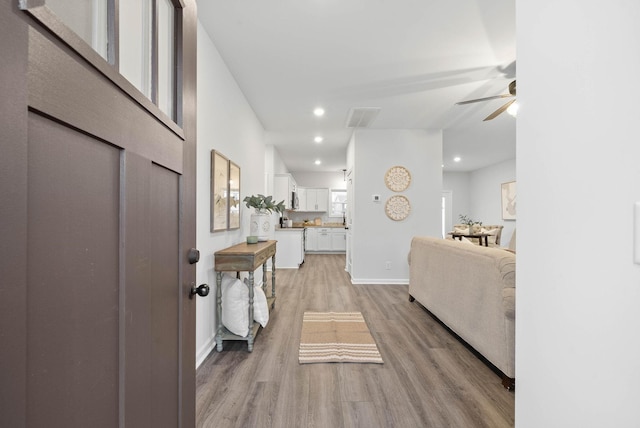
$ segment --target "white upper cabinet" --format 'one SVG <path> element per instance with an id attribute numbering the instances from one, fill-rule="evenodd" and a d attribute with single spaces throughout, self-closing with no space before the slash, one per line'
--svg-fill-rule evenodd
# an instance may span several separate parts
<path id="1" fill-rule="evenodd" d="M 299 211 L 322 212 L 328 211 L 329 188 L 299 188 L 299 195 L 303 194 L 304 192 L 304 203 L 302 198 L 299 197 L 300 203 Z"/>
<path id="2" fill-rule="evenodd" d="M 297 190 L 298 200 L 299 200 L 298 211 L 306 211 L 307 201 L 307 189 L 305 188 L 300 188 L 300 186 Z"/>
<path id="3" fill-rule="evenodd" d="M 276 203 L 284 200 L 285 209 L 292 210 L 292 195 L 296 188 L 296 184 L 291 175 L 289 174 L 275 174 L 274 177 L 274 193 L 273 198 Z"/>

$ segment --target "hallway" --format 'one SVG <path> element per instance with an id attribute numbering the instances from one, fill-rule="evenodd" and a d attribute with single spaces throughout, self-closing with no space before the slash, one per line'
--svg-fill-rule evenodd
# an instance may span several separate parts
<path id="1" fill-rule="evenodd" d="M 305 263 L 300 270 L 276 270 L 277 300 L 268 325 L 257 334 L 253 353 L 246 352 L 246 342 L 226 342 L 224 352 L 213 351 L 197 371 L 197 427 L 219 427 L 403 427 L 511 427 L 514 423 L 514 394 L 503 388 L 499 377 L 454 338 L 417 303 L 409 303 L 406 285 L 352 285 L 344 268 L 344 255 L 307 255 Z M 385 364 L 298 364 L 298 346 L 304 311 L 361 311 L 382 354 Z"/>

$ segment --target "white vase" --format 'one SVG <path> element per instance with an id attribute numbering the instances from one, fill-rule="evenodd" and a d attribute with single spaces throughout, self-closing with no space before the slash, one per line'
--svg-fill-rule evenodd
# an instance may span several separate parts
<path id="1" fill-rule="evenodd" d="M 250 235 L 257 236 L 259 241 L 266 241 L 269 239 L 270 233 L 274 226 L 271 223 L 271 214 L 265 211 L 257 211 L 251 215 L 250 222 Z"/>

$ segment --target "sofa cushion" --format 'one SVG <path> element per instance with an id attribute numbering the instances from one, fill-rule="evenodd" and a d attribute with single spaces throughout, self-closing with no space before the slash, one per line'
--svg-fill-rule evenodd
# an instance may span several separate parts
<path id="1" fill-rule="evenodd" d="M 455 233 L 465 234 L 469 234 L 469 227 L 463 228 L 465 227 L 461 227 L 457 226 L 453 228 Z"/>
<path id="2" fill-rule="evenodd" d="M 499 229 L 495 228 L 492 229 L 488 229 L 483 227 L 482 229 L 481 227 L 481 233 L 486 233 L 490 236 L 487 236 L 489 245 L 494 245 L 496 244 L 496 240 Z"/>

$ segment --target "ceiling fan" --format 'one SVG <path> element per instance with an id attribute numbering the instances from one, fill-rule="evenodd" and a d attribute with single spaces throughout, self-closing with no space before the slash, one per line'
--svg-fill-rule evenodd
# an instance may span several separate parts
<path id="1" fill-rule="evenodd" d="M 516 100 L 516 80 L 514 80 L 508 85 L 509 94 L 504 94 L 493 96 L 470 100 L 456 103 L 456 105 L 461 105 L 479 102 L 495 99 L 506 98 L 514 97 L 509 101 L 485 118 L 484 121 L 492 120 L 493 119 L 508 109 Z"/>

